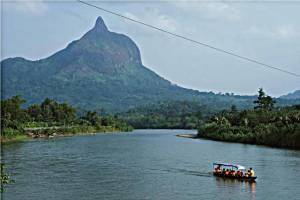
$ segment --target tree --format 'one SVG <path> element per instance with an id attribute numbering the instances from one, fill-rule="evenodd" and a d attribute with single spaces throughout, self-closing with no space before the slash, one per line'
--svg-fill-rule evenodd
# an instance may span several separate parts
<path id="1" fill-rule="evenodd" d="M 1 125 L 2 129 L 6 127 L 17 128 L 19 122 L 24 122 L 28 119 L 28 115 L 26 113 L 21 107 L 26 101 L 22 98 L 19 96 L 13 96 L 13 97 L 9 99 L 1 100 Z"/>
<path id="2" fill-rule="evenodd" d="M 237 113 L 238 110 L 237 109 L 236 105 L 232 105 L 231 107 L 231 111 L 229 111 L 233 114 Z"/>
<path id="3" fill-rule="evenodd" d="M 53 115 L 53 111 L 56 103 L 55 101 L 48 98 L 46 98 L 41 104 L 41 108 L 43 117 L 43 121 L 49 122 L 54 121 Z"/>
<path id="4" fill-rule="evenodd" d="M 101 118 L 99 114 L 97 112 L 93 111 L 89 111 L 81 118 L 91 123 L 91 125 L 95 126 L 97 125 L 101 125 Z"/>
<path id="5" fill-rule="evenodd" d="M 58 118 L 55 120 L 59 121 L 63 121 L 64 123 L 68 123 L 73 122 L 76 118 L 76 109 L 66 103 L 61 103 L 63 104 L 59 104 L 59 108 L 58 110 L 60 114 L 61 115 L 57 115 L 61 117 L 62 118 Z"/>
<path id="6" fill-rule="evenodd" d="M 40 104 L 42 105 L 33 105 L 28 108 L 27 112 L 37 121 L 41 120 L 47 122 L 53 122 L 64 123 L 69 123 L 74 121 L 76 117 L 76 109 L 66 103 L 59 103 L 54 100 L 52 100 L 48 98 L 47 98 Z"/>
<path id="7" fill-rule="evenodd" d="M 43 121 L 42 110 L 40 105 L 38 104 L 35 104 L 31 105 L 31 106 L 27 108 L 27 112 L 31 117 L 34 121 Z"/>
<path id="8" fill-rule="evenodd" d="M 197 126 L 198 128 L 201 124 L 202 119 L 203 121 L 203 116 L 201 111 L 197 111 L 199 112 L 196 112 L 197 124 Z"/>
<path id="9" fill-rule="evenodd" d="M 253 101 L 255 102 L 253 103 L 257 105 L 253 108 L 255 109 L 262 110 L 272 110 L 274 108 L 274 104 L 277 102 L 270 96 L 266 95 L 264 91 L 263 92 L 263 88 L 260 88 L 258 92 L 258 95 L 257 100 Z"/>

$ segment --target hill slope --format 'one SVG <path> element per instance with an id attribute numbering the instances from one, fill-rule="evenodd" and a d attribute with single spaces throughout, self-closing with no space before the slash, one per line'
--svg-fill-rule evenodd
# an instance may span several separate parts
<path id="1" fill-rule="evenodd" d="M 280 98 L 285 99 L 300 99 L 300 90 L 296 90 L 295 92 L 291 93 L 290 93 L 286 95 L 281 96 Z"/>
<path id="2" fill-rule="evenodd" d="M 47 58 L 35 61 L 30 61 L 19 57 L 6 59 L 1 62 L 1 69 L 3 74 L 2 87 L 2 98 L 7 98 L 16 95 L 20 95 L 27 99 L 29 104 L 40 102 L 47 97 L 52 98 L 58 101 L 64 101 L 85 109 L 91 109 L 102 108 L 113 111 L 120 111 L 142 105 L 159 101 L 174 100 L 180 100 L 195 101 L 222 109 L 233 104 L 244 107 L 250 106 L 254 97 L 223 95 L 219 95 L 212 93 L 201 92 L 177 86 L 166 80 L 144 66 L 143 66 L 138 48 L 130 38 L 122 34 L 115 33 L 108 30 L 101 17 L 99 17 L 96 22 L 95 26 L 78 40 L 72 42 L 64 49 L 54 54 Z"/>

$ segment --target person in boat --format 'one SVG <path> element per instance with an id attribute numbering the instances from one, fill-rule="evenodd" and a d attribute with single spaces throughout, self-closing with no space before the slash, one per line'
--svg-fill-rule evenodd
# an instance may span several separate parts
<path id="1" fill-rule="evenodd" d="M 243 175 L 243 171 L 240 171 L 240 177 L 243 177 L 244 173 Z"/>
<path id="2" fill-rule="evenodd" d="M 247 178 L 249 174 L 249 169 L 247 173 L 246 171 L 244 176 Z"/>
<path id="3" fill-rule="evenodd" d="M 230 174 L 230 172 L 228 168 L 225 173 L 226 176 L 229 176 Z"/>
<path id="4" fill-rule="evenodd" d="M 224 176 L 226 172 L 224 168 L 223 168 L 222 173 Z"/>
<path id="5" fill-rule="evenodd" d="M 246 178 L 247 177 L 251 177 L 252 176 L 251 173 L 250 169 L 246 172 L 245 173 Z M 246 177 L 246 175 L 247 175 L 247 176 Z"/>
<path id="6" fill-rule="evenodd" d="M 235 170 L 232 170 L 231 172 L 231 176 L 236 176 L 236 174 Z"/>
<path id="7" fill-rule="evenodd" d="M 255 174 L 254 170 L 250 167 L 250 176 L 253 177 L 255 176 Z"/>
<path id="8" fill-rule="evenodd" d="M 217 173 L 221 173 L 222 171 L 221 170 L 221 166 L 219 164 L 215 169 L 216 174 Z"/>

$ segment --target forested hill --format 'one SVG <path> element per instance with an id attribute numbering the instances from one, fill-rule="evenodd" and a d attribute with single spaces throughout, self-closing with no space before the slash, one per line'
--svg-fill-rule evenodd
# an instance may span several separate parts
<path id="1" fill-rule="evenodd" d="M 248 107 L 255 97 L 224 95 L 220 95 L 212 93 L 201 92 L 177 86 L 166 80 L 144 66 L 143 66 L 139 50 L 135 43 L 127 36 L 109 31 L 101 17 L 99 17 L 96 22 L 94 27 L 79 39 L 72 42 L 64 49 L 44 59 L 33 61 L 28 60 L 19 57 L 6 59 L 1 62 L 2 78 L 2 99 L 11 97 L 15 95 L 19 95 L 28 100 L 27 105 L 41 102 L 46 98 L 50 98 L 62 102 L 66 102 L 78 107 L 85 109 L 96 109 L 103 108 L 109 111 L 120 111 L 139 106 L 159 101 L 178 100 L 198 101 L 205 105 L 223 108 L 228 107 L 234 104 L 240 107 Z"/>
<path id="2" fill-rule="evenodd" d="M 300 90 L 296 90 L 295 92 L 291 93 L 290 93 L 286 95 L 281 96 L 280 98 L 285 99 L 300 99 Z"/>

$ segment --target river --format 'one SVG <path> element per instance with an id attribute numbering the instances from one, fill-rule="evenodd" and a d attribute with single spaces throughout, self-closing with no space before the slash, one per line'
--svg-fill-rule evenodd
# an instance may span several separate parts
<path id="1" fill-rule="evenodd" d="M 136 130 L 131 133 L 103 134 L 45 139 L 19 143 L 7 144 L 3 146 L 4 153 L 3 157 L 7 168 L 15 182 L 7 186 L 2 199 L 13 200 L 88 200 L 103 199 L 113 200 L 122 199 L 131 200 L 150 199 L 170 199 L 174 200 L 195 199 L 278 199 L 285 200 L 300 199 L 300 151 L 271 148 L 262 146 L 239 144 L 197 139 L 181 138 L 174 135 L 179 134 L 196 132 L 191 130 Z M 256 183 L 251 183 L 219 179 L 211 175 L 213 161 L 233 162 L 253 167 L 258 177 Z"/>

